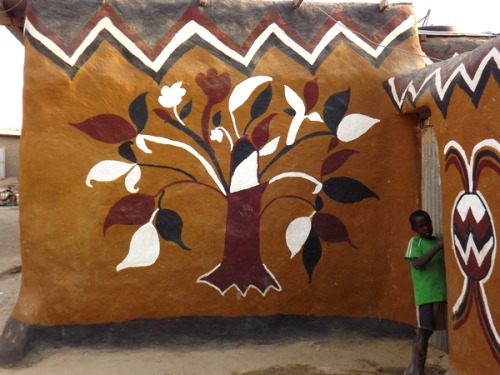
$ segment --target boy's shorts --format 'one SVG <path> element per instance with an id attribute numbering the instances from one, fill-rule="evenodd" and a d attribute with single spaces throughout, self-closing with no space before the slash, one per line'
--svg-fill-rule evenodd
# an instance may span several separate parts
<path id="1" fill-rule="evenodd" d="M 418 326 L 420 328 L 432 331 L 437 330 L 441 330 L 446 329 L 447 307 L 446 301 L 440 301 L 416 306 L 416 310 Z"/>

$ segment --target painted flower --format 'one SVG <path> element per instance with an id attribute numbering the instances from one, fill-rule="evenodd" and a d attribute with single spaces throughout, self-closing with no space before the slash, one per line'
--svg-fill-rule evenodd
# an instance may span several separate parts
<path id="1" fill-rule="evenodd" d="M 217 142 L 221 143 L 223 138 L 224 133 L 223 133 L 222 129 L 218 128 L 211 130 L 210 140 L 217 141 Z"/>
<path id="2" fill-rule="evenodd" d="M 206 74 L 200 73 L 196 76 L 196 80 L 197 84 L 201 87 L 203 91 L 208 98 L 209 103 L 213 105 L 221 102 L 225 99 L 228 94 L 231 87 L 231 80 L 229 74 L 225 72 L 218 76 L 216 69 L 210 68 Z"/>
<path id="3" fill-rule="evenodd" d="M 170 87 L 166 85 L 161 89 L 161 96 L 157 99 L 161 105 L 166 108 L 171 108 L 175 107 L 181 103 L 182 97 L 186 94 L 186 90 L 181 87 L 183 81 L 178 81 Z"/>

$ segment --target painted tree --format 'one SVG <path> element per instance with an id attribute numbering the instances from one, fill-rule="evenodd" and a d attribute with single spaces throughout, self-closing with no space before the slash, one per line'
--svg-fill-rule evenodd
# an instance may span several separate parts
<path id="1" fill-rule="evenodd" d="M 101 114 L 71 125 L 98 141 L 119 144 L 118 153 L 125 160 L 104 160 L 96 164 L 87 175 L 86 184 L 92 188 L 92 181 L 109 182 L 125 176 L 125 186 L 129 193 L 112 205 L 104 222 L 103 232 L 115 224 L 140 226 L 131 238 L 128 254 L 117 267 L 117 272 L 129 267 L 143 267 L 153 265 L 159 256 L 161 239 L 174 242 L 185 250 L 190 250 L 182 240 L 183 221 L 178 213 L 162 205 L 163 198 L 181 184 L 201 184 L 227 200 L 227 212 L 223 258 L 220 264 L 200 277 L 197 282 L 209 284 L 223 294 L 233 286 L 244 295 L 253 287 L 264 296 L 270 289 L 281 290 L 281 286 L 273 274 L 262 262 L 260 252 L 260 223 L 262 214 L 273 202 L 284 197 L 301 200 L 311 208 L 311 215 L 292 219 L 286 231 L 286 242 L 292 257 L 302 251 L 303 264 L 311 283 L 312 274 L 322 255 L 322 242 L 351 242 L 346 227 L 338 217 L 321 211 L 324 204 L 321 194 L 337 202 L 349 204 L 378 196 L 361 182 L 351 178 L 330 176 L 357 151 L 351 149 L 335 150 L 339 143 L 352 141 L 365 133 L 380 120 L 358 113 L 346 115 L 350 100 L 350 89 L 331 95 L 323 105 L 322 115 L 313 109 L 318 105 L 319 89 L 316 78 L 304 84 L 302 97 L 289 87 L 284 85 L 284 95 L 289 105 L 283 112 L 291 118 L 286 137 L 278 136 L 270 140 L 270 129 L 278 113 L 267 113 L 273 96 L 272 78 L 268 76 L 257 76 L 246 79 L 232 88 L 231 79 L 227 72 L 218 75 L 214 68 L 196 76 L 196 82 L 207 97 L 198 130 L 188 121 L 192 110 L 192 99 L 178 109 L 186 93 L 181 81 L 162 88 L 158 102 L 164 108 L 154 108 L 152 120 L 146 102 L 146 92 L 137 96 L 129 106 L 129 120 L 114 114 Z M 330 143 L 318 177 L 294 169 L 270 177 L 270 166 L 283 161 L 283 155 L 296 151 L 296 146 L 315 137 L 330 137 Z M 141 163 L 138 158 L 151 157 L 150 143 L 176 148 L 195 156 L 214 184 L 201 183 L 194 172 L 187 171 L 175 165 L 165 165 L 162 161 Z M 287 178 L 304 179 L 311 183 L 312 200 L 293 195 L 276 197 L 266 206 L 262 208 L 262 196 L 268 185 Z M 157 193 L 153 195 L 140 192 L 141 168 L 165 168 L 177 172 L 181 178 L 173 181 L 162 182 Z M 148 121 L 161 121 L 181 132 L 192 141 L 187 142 L 145 133 Z M 224 174 L 211 142 L 227 143 L 230 170 Z M 305 121 L 313 122 L 321 129 L 298 138 L 300 128 Z M 250 121 L 243 126 L 235 117 L 235 110 L 250 109 Z M 224 102 L 228 96 L 228 113 L 214 112 L 214 106 Z M 271 159 L 266 165 L 260 165 L 263 155 Z M 244 106 L 254 96 L 253 103 Z"/>

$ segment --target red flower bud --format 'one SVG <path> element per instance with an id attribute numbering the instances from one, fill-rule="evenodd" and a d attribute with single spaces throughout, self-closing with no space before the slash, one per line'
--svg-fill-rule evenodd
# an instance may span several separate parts
<path id="1" fill-rule="evenodd" d="M 203 91 L 208 98 L 209 103 L 213 105 L 221 102 L 225 99 L 228 94 L 231 87 L 231 82 L 229 74 L 225 72 L 218 76 L 216 69 L 210 68 L 206 74 L 200 73 L 196 76 L 196 80 L 197 84 L 201 87 Z"/>

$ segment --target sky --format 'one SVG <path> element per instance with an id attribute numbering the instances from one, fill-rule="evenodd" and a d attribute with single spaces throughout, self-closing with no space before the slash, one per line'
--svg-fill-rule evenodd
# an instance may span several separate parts
<path id="1" fill-rule="evenodd" d="M 500 0 L 475 0 L 471 2 L 454 0 L 409 0 L 405 1 L 390 1 L 390 3 L 412 3 L 418 21 L 423 20 L 430 8 L 430 16 L 426 25 L 444 25 L 457 27 L 459 32 L 491 32 L 500 34 Z M 22 72 L 24 56 L 24 47 L 4 26 L 0 26 L 0 128 L 7 128 L 22 129 L 22 89 L 23 81 Z M 369 3 L 379 3 L 381 0 L 366 0 L 361 2 Z M 358 1 L 341 0 L 338 2 L 360 2 Z M 313 0 L 304 0 L 305 3 Z M 418 26 L 424 25 L 421 21 Z"/>

